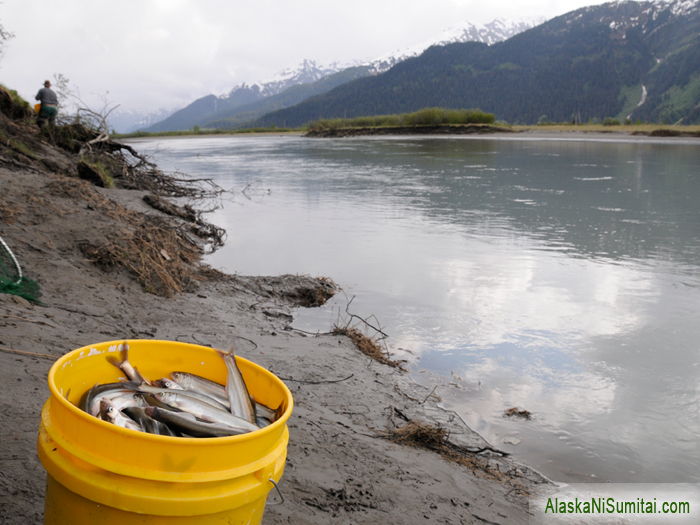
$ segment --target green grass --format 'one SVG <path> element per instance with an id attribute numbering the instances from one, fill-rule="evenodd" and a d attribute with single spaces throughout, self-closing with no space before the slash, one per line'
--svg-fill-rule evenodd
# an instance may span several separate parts
<path id="1" fill-rule="evenodd" d="M 104 182 L 104 188 L 114 188 L 114 180 L 109 171 L 109 168 L 103 164 L 98 160 L 91 161 L 85 160 L 83 161 L 87 164 L 97 172 L 99 173 Z"/>
<path id="2" fill-rule="evenodd" d="M 599 132 L 608 133 L 612 132 L 629 133 L 635 132 L 644 133 L 648 133 L 658 130 L 667 130 L 692 133 L 700 133 L 700 125 L 663 125 L 650 123 L 622 125 L 588 124 L 552 123 L 546 126 L 534 125 L 518 125 L 511 127 L 515 131 L 541 131 L 546 127 L 546 131 L 561 132 Z"/>
<path id="3" fill-rule="evenodd" d="M 25 100 L 19 95 L 17 91 L 8 88 L 1 83 L 0 86 L 10 93 L 12 99 L 15 103 L 20 105 L 32 111 L 33 111 L 33 107 Z"/>
<path id="4" fill-rule="evenodd" d="M 496 120 L 495 115 L 476 109 L 461 109 L 457 110 L 440 108 L 425 108 L 413 113 L 357 117 L 348 119 L 321 119 L 308 124 L 309 130 L 318 130 L 369 127 L 404 127 L 472 124 L 493 124 Z"/>
<path id="5" fill-rule="evenodd" d="M 12 148 L 30 158 L 36 159 L 36 155 L 23 141 L 17 140 L 9 139 L 9 144 Z"/>

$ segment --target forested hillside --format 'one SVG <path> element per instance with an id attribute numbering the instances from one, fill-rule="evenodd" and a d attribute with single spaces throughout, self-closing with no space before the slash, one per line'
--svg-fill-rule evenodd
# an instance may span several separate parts
<path id="1" fill-rule="evenodd" d="M 613 117 L 688 124 L 700 122 L 700 0 L 677 0 L 673 2 L 615 2 L 574 11 L 492 46 L 471 42 L 431 48 L 417 58 L 407 60 L 381 75 L 356 80 L 293 107 L 266 115 L 255 122 L 256 126 L 284 125 L 297 126 L 315 119 L 412 112 L 423 107 L 478 108 L 509 122 L 531 124 L 540 121 L 584 121 Z"/>

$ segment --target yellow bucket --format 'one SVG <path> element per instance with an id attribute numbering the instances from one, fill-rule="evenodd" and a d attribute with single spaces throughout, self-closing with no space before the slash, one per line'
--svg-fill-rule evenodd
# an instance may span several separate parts
<path id="1" fill-rule="evenodd" d="M 35 104 L 34 107 L 36 113 L 39 113 L 41 108 L 41 103 L 37 104 Z"/>
<path id="2" fill-rule="evenodd" d="M 281 380 L 265 369 L 239 356 L 236 360 L 250 392 L 257 401 L 275 408 L 281 404 L 284 409 L 282 416 L 268 427 L 243 435 L 214 438 L 182 438 L 149 434 L 122 428 L 89 415 L 76 407 L 84 392 L 96 384 L 114 382 L 123 377 L 121 371 L 107 361 L 106 356 L 117 350 L 122 341 L 111 341 L 83 347 L 64 355 L 51 368 L 47 379 L 51 394 L 42 411 L 37 449 L 39 457 L 47 473 L 44 524 L 99 525 L 169 524 L 261 524 L 268 493 L 280 479 L 284 469 L 289 434 L 286 423 L 293 408 L 292 394 Z M 169 341 L 129 340 L 129 361 L 146 377 L 158 379 L 174 371 L 186 371 L 225 384 L 227 375 L 225 364 L 212 348 Z"/>

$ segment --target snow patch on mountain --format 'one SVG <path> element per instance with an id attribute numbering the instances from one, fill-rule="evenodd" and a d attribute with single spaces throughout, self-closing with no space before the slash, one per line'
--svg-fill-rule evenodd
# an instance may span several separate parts
<path id="1" fill-rule="evenodd" d="M 671 11 L 675 16 L 681 15 L 685 15 L 692 11 L 692 10 L 697 9 L 700 4 L 700 0 L 679 0 L 670 4 Z M 657 3 L 662 3 L 658 0 L 657 0 Z"/>
<path id="2" fill-rule="evenodd" d="M 531 19 L 507 20 L 503 18 L 499 18 L 487 24 L 475 23 L 467 21 L 459 25 L 451 27 L 432 39 L 388 53 L 363 64 L 372 67 L 375 73 L 382 73 L 402 61 L 419 55 L 432 46 L 438 46 L 462 42 L 473 41 L 485 43 L 489 45 L 502 41 L 544 22 L 545 18 Z"/>
<path id="3" fill-rule="evenodd" d="M 242 91 L 257 92 L 259 99 L 278 94 L 294 85 L 312 83 L 317 81 L 327 76 L 359 64 L 359 61 L 349 62 L 339 62 L 337 61 L 325 63 L 305 59 L 298 63 L 291 66 L 260 82 L 248 84 L 242 83 L 234 87 L 227 93 L 220 96 L 219 99 L 228 99 Z"/>
<path id="4" fill-rule="evenodd" d="M 173 114 L 178 109 L 168 108 L 161 108 L 157 110 L 127 109 L 117 108 L 109 114 L 108 119 L 109 127 L 118 133 L 130 133 L 137 130 L 146 128 L 151 125 L 161 121 Z"/>
<path id="5" fill-rule="evenodd" d="M 655 22 L 661 14 L 670 9 L 671 17 L 686 16 L 692 12 L 700 9 L 700 0 L 654 0 L 650 2 L 632 2 L 628 0 L 618 0 L 612 3 L 623 8 L 628 4 L 639 4 L 639 10 L 637 16 L 631 16 L 628 9 L 607 12 L 599 21 L 608 25 L 615 33 L 624 38 L 627 30 L 632 27 L 641 26 L 645 34 L 649 29 L 649 22 Z M 582 16 L 581 12 L 594 10 L 597 6 L 590 6 L 572 14 L 567 23 Z"/>

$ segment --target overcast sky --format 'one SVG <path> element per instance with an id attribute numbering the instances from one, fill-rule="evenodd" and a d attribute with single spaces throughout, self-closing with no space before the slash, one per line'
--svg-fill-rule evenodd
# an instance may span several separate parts
<path id="1" fill-rule="evenodd" d="M 53 80 L 53 74 L 60 73 L 87 99 L 92 94 L 106 95 L 109 101 L 124 108 L 152 109 L 182 107 L 203 95 L 225 93 L 239 83 L 260 81 L 303 59 L 326 61 L 369 60 L 394 50 L 432 38 L 448 28 L 465 21 L 487 23 L 497 18 L 550 18 L 584 6 L 605 3 L 601 0 L 499 0 L 488 2 L 481 0 L 254 0 L 62 0 L 3 0 L 0 6 L 0 23 L 16 36 L 6 44 L 0 63 L 0 83 L 16 90 L 31 102 L 45 79 Z"/>

